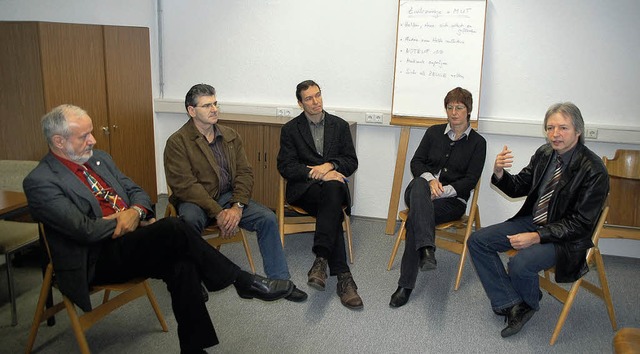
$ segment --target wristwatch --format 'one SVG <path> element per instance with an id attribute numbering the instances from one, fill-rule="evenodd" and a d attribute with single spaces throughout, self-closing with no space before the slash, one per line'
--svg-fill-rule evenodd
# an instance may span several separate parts
<path id="1" fill-rule="evenodd" d="M 131 207 L 138 212 L 139 218 L 141 220 L 145 220 L 146 216 L 146 213 L 144 209 L 139 207 L 135 205 Z"/>
<path id="2" fill-rule="evenodd" d="M 244 209 L 245 206 L 246 205 L 240 202 L 237 202 L 233 205 L 236 205 L 238 208 L 243 209 Z"/>

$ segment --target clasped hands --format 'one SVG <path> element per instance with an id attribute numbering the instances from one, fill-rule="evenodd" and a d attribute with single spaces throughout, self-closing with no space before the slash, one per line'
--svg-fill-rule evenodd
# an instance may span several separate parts
<path id="1" fill-rule="evenodd" d="M 129 232 L 133 231 L 139 227 L 148 226 L 156 221 L 155 217 L 147 220 L 140 220 L 138 212 L 134 209 L 130 208 L 123 211 L 119 212 L 103 217 L 103 219 L 110 220 L 115 219 L 117 223 L 113 234 L 112 239 L 118 238 Z"/>
<path id="2" fill-rule="evenodd" d="M 235 205 L 227 209 L 224 209 L 216 215 L 216 223 L 220 230 L 220 237 L 229 238 L 236 234 L 238 230 L 238 226 L 242 215 L 242 209 Z"/>
<path id="3" fill-rule="evenodd" d="M 335 180 L 344 183 L 346 178 L 343 174 L 333 169 L 333 164 L 327 161 L 325 164 L 313 166 L 307 165 L 308 168 L 310 168 L 309 175 L 310 178 L 318 180 L 327 181 Z"/>

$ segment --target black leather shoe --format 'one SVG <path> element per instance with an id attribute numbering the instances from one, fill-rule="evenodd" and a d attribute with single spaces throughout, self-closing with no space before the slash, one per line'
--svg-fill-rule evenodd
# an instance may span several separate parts
<path id="1" fill-rule="evenodd" d="M 204 285 L 201 284 L 201 289 L 203 300 L 206 303 L 209 299 L 209 295 L 207 290 Z"/>
<path id="2" fill-rule="evenodd" d="M 497 309 L 499 310 L 493 309 L 493 311 L 494 313 L 499 316 L 508 316 L 509 313 L 512 307 L 507 307 L 509 308 Z M 539 290 L 539 301 L 542 299 L 543 295 L 542 291 Z M 505 322 L 507 322 L 507 318 L 505 318 Z"/>
<path id="3" fill-rule="evenodd" d="M 242 298 L 248 299 L 257 298 L 264 301 L 273 301 L 288 296 L 293 292 L 294 284 L 289 280 L 279 280 L 269 279 L 255 274 L 252 275 L 253 279 L 251 285 L 247 288 L 241 288 L 236 285 L 236 290 L 239 296 Z"/>
<path id="4" fill-rule="evenodd" d="M 518 333 L 523 327 L 526 323 L 534 314 L 534 310 L 530 306 L 523 302 L 512 307 L 507 315 L 507 320 L 508 326 L 501 331 L 501 336 L 504 338 L 511 336 Z"/>
<path id="5" fill-rule="evenodd" d="M 429 247 L 425 247 L 419 250 L 420 260 L 419 267 L 421 271 L 432 270 L 437 269 L 437 262 L 435 258 L 435 249 Z"/>
<path id="6" fill-rule="evenodd" d="M 296 302 L 302 302 L 306 300 L 308 296 L 305 292 L 299 289 L 294 285 L 294 288 L 290 295 L 286 296 L 285 299 L 289 301 Z"/>
<path id="7" fill-rule="evenodd" d="M 391 307 L 396 308 L 400 307 L 404 305 L 408 302 L 412 289 L 402 288 L 404 287 L 398 287 L 396 291 L 392 294 L 391 299 L 389 305 Z"/>

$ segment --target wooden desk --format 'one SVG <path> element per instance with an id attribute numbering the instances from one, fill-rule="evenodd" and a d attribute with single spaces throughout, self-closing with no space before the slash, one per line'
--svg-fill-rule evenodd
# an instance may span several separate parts
<path id="1" fill-rule="evenodd" d="M 16 212 L 20 212 L 27 207 L 27 200 L 25 194 L 21 192 L 8 191 L 4 190 L 0 190 L 0 219 L 3 219 Z"/>

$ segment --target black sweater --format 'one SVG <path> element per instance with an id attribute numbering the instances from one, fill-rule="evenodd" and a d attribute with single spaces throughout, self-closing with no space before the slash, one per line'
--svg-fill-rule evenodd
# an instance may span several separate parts
<path id="1" fill-rule="evenodd" d="M 468 201 L 470 193 L 474 188 L 482 173 L 486 156 L 486 140 L 472 128 L 469 135 L 457 141 L 452 140 L 444 133 L 447 124 L 433 125 L 426 131 L 410 163 L 411 170 L 414 177 L 418 177 L 427 171 L 435 176 L 440 171 L 439 181 L 444 185 L 451 185 L 456 191 L 458 197 Z"/>

